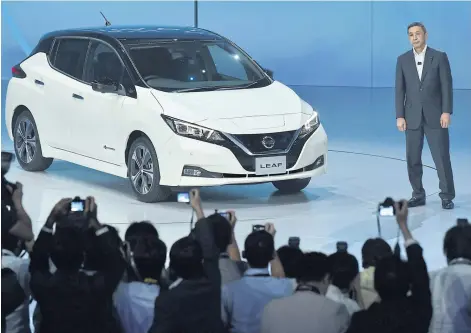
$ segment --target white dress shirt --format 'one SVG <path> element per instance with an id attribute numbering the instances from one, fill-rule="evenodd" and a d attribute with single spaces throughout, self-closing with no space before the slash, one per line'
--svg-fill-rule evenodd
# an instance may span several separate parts
<path id="1" fill-rule="evenodd" d="M 421 51 L 423 52 L 417 53 L 414 48 L 413 51 L 415 60 L 415 64 L 417 69 L 418 75 L 420 80 L 422 80 L 422 74 L 425 58 L 426 51 L 427 49 L 427 45 L 425 45 L 424 49 Z"/>
<path id="2" fill-rule="evenodd" d="M 357 302 L 356 302 L 345 295 L 342 292 L 339 288 L 331 284 L 329 286 L 326 294 L 325 297 L 338 303 L 345 305 L 346 308 L 350 315 L 352 315 L 356 312 L 361 310 Z"/>

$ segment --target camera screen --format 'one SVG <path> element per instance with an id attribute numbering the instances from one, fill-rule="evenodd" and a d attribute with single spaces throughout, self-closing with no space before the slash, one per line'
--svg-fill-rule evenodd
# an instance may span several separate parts
<path id="1" fill-rule="evenodd" d="M 84 211 L 84 203 L 81 201 L 73 201 L 75 202 L 71 202 L 71 211 L 74 212 L 79 212 Z"/>
<path id="2" fill-rule="evenodd" d="M 380 216 L 394 216 L 394 207 L 392 206 L 385 207 L 381 206 L 379 212 Z"/>
<path id="3" fill-rule="evenodd" d="M 218 213 L 229 221 L 230 219 L 230 213 L 226 212 L 220 212 Z"/>
<path id="4" fill-rule="evenodd" d="M 178 193 L 177 197 L 177 201 L 181 203 L 188 203 L 190 202 L 189 197 L 189 193 Z"/>

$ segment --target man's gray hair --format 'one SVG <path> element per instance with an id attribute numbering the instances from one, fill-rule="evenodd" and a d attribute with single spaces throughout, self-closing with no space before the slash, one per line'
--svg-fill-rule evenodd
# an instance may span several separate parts
<path id="1" fill-rule="evenodd" d="M 410 24 L 409 24 L 407 28 L 407 32 L 409 32 L 410 28 L 414 27 L 418 27 L 422 28 L 423 32 L 426 33 L 427 33 L 427 31 L 423 23 L 419 22 L 414 22 Z"/>

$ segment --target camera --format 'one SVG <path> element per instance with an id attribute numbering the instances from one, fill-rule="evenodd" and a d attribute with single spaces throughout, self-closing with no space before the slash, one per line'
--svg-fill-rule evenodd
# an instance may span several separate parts
<path id="1" fill-rule="evenodd" d="M 188 192 L 184 192 L 186 193 L 178 193 L 177 196 L 177 202 L 182 203 L 190 203 L 190 197 Z"/>
<path id="2" fill-rule="evenodd" d="M 340 241 L 336 243 L 336 246 L 337 252 L 347 252 L 348 250 L 348 243 L 344 241 Z"/>
<path id="3" fill-rule="evenodd" d="M 70 204 L 69 212 L 72 213 L 82 213 L 85 209 L 85 200 L 82 200 L 78 197 L 76 197 Z"/>
<path id="4" fill-rule="evenodd" d="M 231 213 L 229 212 L 221 211 L 223 212 L 218 212 L 216 213 L 222 216 L 229 221 L 231 221 Z"/>
<path id="5" fill-rule="evenodd" d="M 469 223 L 468 219 L 464 218 L 458 218 L 457 221 L 457 226 L 463 227 L 469 225 Z"/>
<path id="6" fill-rule="evenodd" d="M 288 246 L 292 248 L 299 249 L 300 247 L 300 238 L 298 237 L 290 237 L 288 240 Z"/>
<path id="7" fill-rule="evenodd" d="M 85 200 L 83 200 L 79 197 L 75 197 L 69 205 L 68 212 L 67 216 L 61 217 L 64 219 L 63 223 L 57 224 L 57 228 L 64 229 L 70 228 L 77 229 L 81 231 L 87 230 L 89 226 L 88 221 L 88 216 L 84 215 L 85 207 Z"/>
<path id="8" fill-rule="evenodd" d="M 386 217 L 396 216 L 395 202 L 392 198 L 388 197 L 389 198 L 386 198 L 384 202 L 380 203 L 378 207 L 378 212 L 379 216 Z M 402 208 L 402 204 L 403 203 L 399 202 L 400 208 Z"/>
<path id="9" fill-rule="evenodd" d="M 252 232 L 265 231 L 265 226 L 263 225 L 253 225 L 252 228 Z"/>

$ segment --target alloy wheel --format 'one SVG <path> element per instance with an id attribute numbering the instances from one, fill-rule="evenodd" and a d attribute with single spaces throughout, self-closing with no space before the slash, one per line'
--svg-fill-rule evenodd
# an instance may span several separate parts
<path id="1" fill-rule="evenodd" d="M 37 138 L 35 130 L 31 120 L 27 119 L 24 119 L 20 121 L 18 128 L 16 132 L 16 148 L 18 155 L 19 159 L 23 162 L 27 164 L 31 163 L 35 156 L 37 151 Z"/>
<path id="2" fill-rule="evenodd" d="M 131 181 L 135 189 L 139 194 L 144 195 L 148 193 L 152 188 L 154 180 L 153 167 L 153 162 L 151 153 L 149 149 L 143 145 L 139 145 L 133 150 L 130 171 L 130 175 Z"/>

